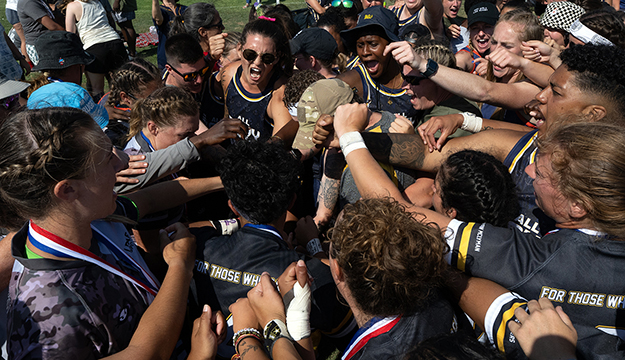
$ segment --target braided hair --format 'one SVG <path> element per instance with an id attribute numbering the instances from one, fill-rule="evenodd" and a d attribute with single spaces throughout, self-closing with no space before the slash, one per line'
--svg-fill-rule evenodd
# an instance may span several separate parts
<path id="1" fill-rule="evenodd" d="M 53 207 L 54 186 L 60 181 L 66 179 L 81 179 L 87 177 L 94 168 L 94 155 L 102 141 L 103 134 L 95 122 L 87 113 L 75 108 L 62 107 L 31 110 L 27 110 L 14 115 L 0 126 L 0 226 L 13 230 L 19 229 L 27 219 L 44 217 Z"/>
<path id="2" fill-rule="evenodd" d="M 117 105 L 121 103 L 121 92 L 135 96 L 144 91 L 149 83 L 155 81 L 160 81 L 160 74 L 158 68 L 153 64 L 141 58 L 135 58 L 120 67 L 111 78 L 109 97 L 107 103 L 111 106 Z"/>
<path id="3" fill-rule="evenodd" d="M 199 105 L 193 98 L 189 92 L 181 88 L 169 86 L 157 90 L 144 99 L 140 99 L 134 104 L 129 123 L 130 127 L 128 139 L 130 139 L 140 132 L 147 125 L 148 121 L 152 121 L 159 127 L 163 128 L 177 125 L 180 116 L 196 116 L 199 112 Z"/>
<path id="4" fill-rule="evenodd" d="M 497 226 L 504 226 L 518 216 L 520 209 L 516 193 L 516 186 L 506 168 L 502 163 L 492 156 L 482 152 L 470 150 L 464 150 L 450 155 L 440 168 L 437 178 L 443 209 L 455 208 L 458 220 L 465 221 L 487 223 Z"/>

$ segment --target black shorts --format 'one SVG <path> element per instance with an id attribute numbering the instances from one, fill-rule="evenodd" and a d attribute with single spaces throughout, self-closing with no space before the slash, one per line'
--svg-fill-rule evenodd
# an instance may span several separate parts
<path id="1" fill-rule="evenodd" d="M 119 39 L 93 45 L 86 50 L 89 53 L 95 56 L 95 60 L 90 64 L 86 66 L 86 71 L 93 73 L 104 74 L 115 70 L 118 68 L 128 60 L 128 55 L 122 40 Z"/>

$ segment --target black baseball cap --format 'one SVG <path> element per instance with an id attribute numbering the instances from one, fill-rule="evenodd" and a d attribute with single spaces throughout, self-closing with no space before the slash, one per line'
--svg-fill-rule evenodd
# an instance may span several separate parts
<path id="1" fill-rule="evenodd" d="M 331 61 L 335 55 L 338 47 L 335 38 L 327 31 L 320 28 L 313 27 L 304 29 L 297 34 L 290 42 L 291 53 L 294 54 L 301 53 L 305 53 L 319 59 Z"/>
<path id="2" fill-rule="evenodd" d="M 495 5 L 495 4 L 485 2 L 481 2 L 472 6 L 469 10 L 467 15 L 468 21 L 468 27 L 477 22 L 484 22 L 494 26 L 497 22 L 499 18 L 499 11 Z"/>
<path id="3" fill-rule="evenodd" d="M 341 36 L 344 40 L 346 45 L 353 47 L 357 39 L 365 32 L 367 28 L 378 30 L 376 33 L 385 34 L 385 38 L 390 42 L 396 42 L 401 40 L 398 38 L 399 23 L 398 19 L 392 11 L 381 6 L 375 6 L 365 9 L 360 13 L 356 27 L 348 30 L 341 31 Z"/>

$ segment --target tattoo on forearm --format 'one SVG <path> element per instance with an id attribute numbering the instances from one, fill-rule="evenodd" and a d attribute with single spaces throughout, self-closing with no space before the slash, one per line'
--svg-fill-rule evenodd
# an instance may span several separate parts
<path id="1" fill-rule="evenodd" d="M 483 126 L 481 130 L 482 131 L 484 131 L 494 129 L 493 127 L 489 126 Z"/>
<path id="2" fill-rule="evenodd" d="M 370 152 L 376 160 L 398 166 L 416 169 L 420 169 L 423 167 L 425 156 L 427 150 L 418 135 L 394 134 L 366 133 L 361 133 Z"/>
<path id="3" fill-rule="evenodd" d="M 257 345 L 253 343 L 249 342 L 245 339 L 243 340 L 242 340 L 238 347 L 243 349 L 240 353 L 240 358 L 242 359 L 250 352 L 255 352 L 261 348 Z"/>
<path id="4" fill-rule="evenodd" d="M 340 180 L 331 179 L 323 176 L 320 186 L 318 198 L 319 198 L 319 207 L 323 206 L 328 209 L 333 210 L 338 200 L 339 194 Z"/>

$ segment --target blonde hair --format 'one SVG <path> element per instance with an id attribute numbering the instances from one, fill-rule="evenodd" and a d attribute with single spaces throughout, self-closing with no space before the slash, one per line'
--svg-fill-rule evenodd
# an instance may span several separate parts
<path id="1" fill-rule="evenodd" d="M 455 57 L 453 53 L 449 48 L 434 40 L 425 40 L 418 43 L 416 47 L 415 46 L 415 51 L 421 55 L 425 58 L 429 58 L 441 65 L 452 68 L 456 68 L 456 61 Z"/>
<path id="2" fill-rule="evenodd" d="M 128 139 L 130 139 L 136 135 L 147 125 L 148 121 L 153 121 L 158 127 L 168 127 L 175 126 L 179 120 L 179 116 L 196 116 L 199 112 L 199 105 L 193 98 L 190 93 L 183 89 L 171 86 L 167 86 L 157 90 L 144 99 L 140 99 L 134 104 L 129 122 L 130 128 Z"/>

